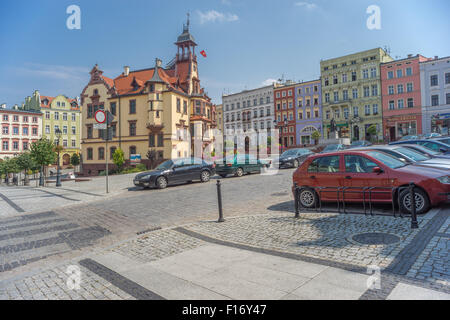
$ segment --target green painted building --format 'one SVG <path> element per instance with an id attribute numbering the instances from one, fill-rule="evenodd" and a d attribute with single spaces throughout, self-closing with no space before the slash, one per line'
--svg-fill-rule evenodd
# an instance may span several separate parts
<path id="1" fill-rule="evenodd" d="M 323 105 L 322 112 L 324 139 L 336 138 L 330 134 L 330 125 L 332 118 L 335 121 L 339 138 L 349 138 L 351 142 L 352 140 L 369 140 L 368 128 L 372 125 L 375 125 L 377 129 L 377 140 L 383 139 L 382 126 L 382 107 L 381 88 L 380 63 L 390 62 L 394 60 L 384 50 L 380 48 L 369 50 L 336 58 L 321 61 L 322 101 Z"/>
<path id="2" fill-rule="evenodd" d="M 31 97 L 27 97 L 22 108 L 25 110 L 39 110 L 43 114 L 42 137 L 46 138 L 56 143 L 57 139 L 55 132 L 58 128 L 62 133 L 60 140 L 60 145 L 64 148 L 60 154 L 60 163 L 63 165 L 69 165 L 71 156 L 75 153 L 80 154 L 81 150 L 80 141 L 81 143 L 81 112 L 79 104 L 76 99 L 71 99 L 63 95 L 59 95 L 55 97 L 41 96 L 36 90 Z"/>

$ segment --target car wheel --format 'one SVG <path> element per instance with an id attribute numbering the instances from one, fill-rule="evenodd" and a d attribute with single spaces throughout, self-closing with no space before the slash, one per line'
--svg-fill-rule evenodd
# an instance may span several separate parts
<path id="1" fill-rule="evenodd" d="M 416 214 L 420 214 L 424 213 L 428 211 L 430 207 L 430 203 L 427 195 L 423 190 L 416 188 L 414 190 L 415 194 L 415 198 Z M 401 211 L 405 213 L 411 213 L 411 198 L 409 189 L 405 189 L 400 193 L 399 202 L 400 200 L 399 206 Z"/>
<path id="2" fill-rule="evenodd" d="M 200 178 L 202 182 L 208 182 L 210 179 L 210 175 L 209 171 L 205 170 L 206 171 L 202 171 L 201 176 Z"/>
<path id="3" fill-rule="evenodd" d="M 318 200 L 318 198 L 316 192 L 312 189 L 308 188 L 304 188 L 300 190 L 299 197 L 299 203 L 301 207 L 308 208 L 315 208 L 317 204 Z"/>
<path id="4" fill-rule="evenodd" d="M 299 164 L 299 161 L 298 160 L 294 160 L 293 165 L 294 168 L 298 168 Z"/>
<path id="5" fill-rule="evenodd" d="M 235 175 L 238 177 L 242 177 L 244 173 L 243 169 L 242 168 L 238 168 L 236 171 Z"/>
<path id="6" fill-rule="evenodd" d="M 167 187 L 167 179 L 164 177 L 159 177 L 156 182 L 156 184 L 159 189 L 163 189 Z"/>

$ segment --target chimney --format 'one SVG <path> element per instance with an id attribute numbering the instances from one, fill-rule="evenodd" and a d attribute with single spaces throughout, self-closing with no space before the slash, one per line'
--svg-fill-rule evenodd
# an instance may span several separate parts
<path id="1" fill-rule="evenodd" d="M 438 58 L 438 56 L 434 56 L 434 59 L 437 60 Z"/>
<path id="2" fill-rule="evenodd" d="M 414 55 L 412 54 L 408 54 L 407 57 L 410 58 Z"/>
<path id="3" fill-rule="evenodd" d="M 156 66 L 159 68 L 161 68 L 162 62 L 162 60 L 158 58 L 156 58 Z"/>
<path id="4" fill-rule="evenodd" d="M 127 76 L 129 75 L 130 67 L 128 66 L 124 66 L 124 75 Z"/>
<path id="5" fill-rule="evenodd" d="M 0 105 L 1 110 L 2 109 L 6 109 L 6 104 L 4 103 Z"/>

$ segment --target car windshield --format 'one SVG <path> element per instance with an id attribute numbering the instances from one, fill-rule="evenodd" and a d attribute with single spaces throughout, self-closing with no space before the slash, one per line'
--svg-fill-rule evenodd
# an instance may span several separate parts
<path id="1" fill-rule="evenodd" d="M 415 161 L 422 161 L 427 160 L 430 158 L 418 152 L 404 147 L 399 147 L 394 150 L 410 158 Z"/>
<path id="2" fill-rule="evenodd" d="M 439 152 L 437 152 L 431 149 L 425 147 L 421 145 L 414 145 L 416 146 L 412 147 L 407 146 L 406 148 L 412 149 L 415 150 L 419 149 L 419 152 L 423 151 L 423 153 L 425 153 L 433 155 L 439 155 Z"/>
<path id="3" fill-rule="evenodd" d="M 438 141 L 445 143 L 445 144 L 449 144 L 450 146 L 450 138 L 445 138 L 447 139 L 441 139 Z"/>
<path id="4" fill-rule="evenodd" d="M 323 151 L 323 152 L 334 151 L 338 149 L 339 145 L 329 145 L 325 147 Z"/>
<path id="5" fill-rule="evenodd" d="M 367 154 L 379 161 L 390 168 L 394 169 L 406 166 L 407 165 L 403 162 L 387 154 L 377 151 L 371 151 L 367 153 Z"/>
<path id="6" fill-rule="evenodd" d="M 297 153 L 297 149 L 290 149 L 292 150 L 288 150 L 284 152 L 281 156 L 283 157 L 290 156 L 295 156 Z"/>
<path id="7" fill-rule="evenodd" d="M 157 170 L 166 170 L 171 168 L 173 164 L 173 161 L 171 160 L 167 160 L 156 167 Z"/>
<path id="8" fill-rule="evenodd" d="M 364 142 L 362 141 L 355 141 L 350 145 L 355 146 L 363 146 L 364 144 Z"/>

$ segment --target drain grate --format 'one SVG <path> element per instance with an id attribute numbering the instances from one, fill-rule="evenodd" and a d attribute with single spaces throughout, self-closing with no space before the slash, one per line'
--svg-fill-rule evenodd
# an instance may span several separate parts
<path id="1" fill-rule="evenodd" d="M 376 232 L 372 233 L 365 233 L 354 235 L 352 236 L 352 240 L 361 244 L 368 245 L 388 245 L 398 243 L 401 239 L 401 238 L 395 235 L 387 233 L 381 233 Z"/>
<path id="2" fill-rule="evenodd" d="M 162 229 L 161 228 L 160 226 L 156 226 L 156 227 L 149 228 L 142 231 L 140 231 L 135 234 L 140 235 L 147 233 L 158 230 Z"/>

